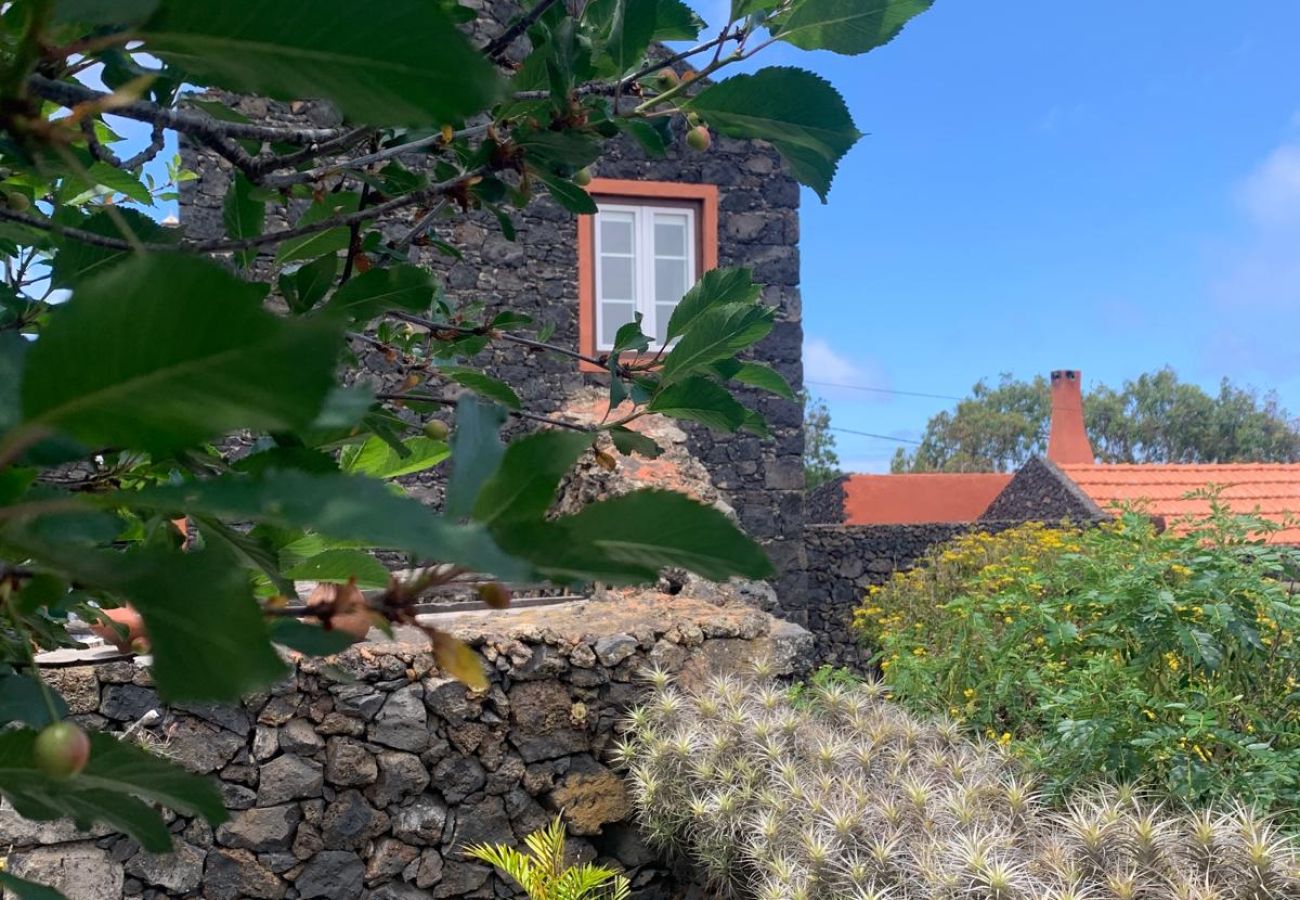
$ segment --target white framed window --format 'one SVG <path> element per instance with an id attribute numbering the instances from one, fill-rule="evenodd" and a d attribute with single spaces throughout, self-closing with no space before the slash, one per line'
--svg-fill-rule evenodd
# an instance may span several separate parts
<path id="1" fill-rule="evenodd" d="M 598 202 L 594 228 L 596 350 L 605 351 L 612 349 L 617 331 L 623 325 L 634 320 L 636 312 L 643 314 L 642 331 L 651 338 L 653 350 L 661 347 L 672 312 L 684 294 L 699 278 L 697 209 L 692 205 L 610 203 Z"/>

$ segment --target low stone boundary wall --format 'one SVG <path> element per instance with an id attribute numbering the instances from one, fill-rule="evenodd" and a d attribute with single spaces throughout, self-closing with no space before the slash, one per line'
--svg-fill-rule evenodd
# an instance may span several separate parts
<path id="1" fill-rule="evenodd" d="M 637 675 L 649 665 L 662 666 L 688 682 L 770 657 L 781 671 L 793 672 L 811 648 L 808 632 L 753 609 L 661 595 L 616 597 L 512 612 L 473 614 L 437 622 L 478 649 L 490 673 L 490 689 L 474 693 L 437 670 L 421 634 L 411 628 L 390 641 L 365 642 L 330 660 L 295 658 L 293 675 L 269 692 L 232 707 L 162 707 L 146 670 L 130 662 L 48 670 L 84 726 L 120 732 L 159 713 L 155 723 L 135 729 L 135 737 L 195 771 L 217 776 L 233 817 L 214 831 L 201 820 L 171 819 L 177 850 L 166 857 L 143 854 L 131 839 L 102 830 L 79 834 L 70 823 L 33 823 L 0 809 L 0 835 L 9 872 L 55 885 L 72 900 L 175 897 L 356 900 L 510 897 L 517 893 L 485 866 L 464 860 L 462 847 L 479 842 L 519 842 L 563 808 L 578 856 L 611 860 L 630 873 L 638 900 L 678 897 L 680 885 L 673 871 L 644 846 L 629 820 L 631 805 L 620 777 L 606 765 L 618 718 L 641 693 Z"/>
<path id="2" fill-rule="evenodd" d="M 860 645 L 851 627 L 853 611 L 862 601 L 868 586 L 885 583 L 895 572 L 908 570 L 932 546 L 946 542 L 970 531 L 998 532 L 1014 526 L 1019 522 L 990 522 L 889 525 L 813 525 L 806 528 L 808 627 L 814 638 L 813 664 L 847 667 L 856 671 L 865 671 L 872 651 Z"/>

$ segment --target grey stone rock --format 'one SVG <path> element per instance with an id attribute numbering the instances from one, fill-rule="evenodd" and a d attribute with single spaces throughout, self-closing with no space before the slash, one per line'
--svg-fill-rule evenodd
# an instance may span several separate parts
<path id="1" fill-rule="evenodd" d="M 431 795 L 424 795 L 399 808 L 392 821 L 392 831 L 396 837 L 406 842 L 418 845 L 435 845 L 441 840 L 448 816 L 448 807 Z"/>
<path id="2" fill-rule="evenodd" d="M 125 722 L 135 722 L 152 710 L 161 709 L 162 705 L 156 692 L 151 689 L 130 684 L 114 684 L 104 687 L 98 712 L 109 718 Z"/>
<path id="3" fill-rule="evenodd" d="M 324 846 L 331 850 L 360 849 L 368 841 L 385 831 L 389 826 L 389 817 L 384 813 L 376 810 L 368 804 L 359 791 L 349 790 L 343 792 L 325 808 L 321 824 L 321 832 Z"/>
<path id="4" fill-rule="evenodd" d="M 433 781 L 449 803 L 457 803 L 483 788 L 487 779 L 484 768 L 477 759 L 471 756 L 448 756 L 433 769 Z"/>
<path id="5" fill-rule="evenodd" d="M 13 852 L 8 855 L 6 870 L 16 876 L 44 884 L 62 892 L 68 900 L 102 900 L 122 895 L 124 876 L 122 866 L 111 859 L 108 853 L 91 843 L 72 843 Z"/>
<path id="6" fill-rule="evenodd" d="M 166 728 L 168 751 L 190 770 L 200 774 L 206 774 L 216 771 L 229 763 L 244 746 L 244 738 L 227 730 L 196 718 L 184 716 L 170 723 Z"/>
<path id="7" fill-rule="evenodd" d="M 635 653 L 638 643 L 636 639 L 625 633 L 600 637 L 594 644 L 594 651 L 598 659 L 603 665 L 612 667 L 624 661 Z"/>
<path id="8" fill-rule="evenodd" d="M 100 700 L 100 686 L 94 668 L 89 666 L 72 666 L 65 668 L 48 668 L 42 671 L 42 677 L 61 694 L 67 703 L 69 712 L 74 715 L 98 712 Z"/>
<path id="9" fill-rule="evenodd" d="M 206 857 L 202 883 L 204 896 L 213 900 L 237 900 L 248 896 L 260 900 L 280 900 L 285 897 L 287 886 L 274 872 L 262 865 L 251 852 L 244 850 L 213 850 Z"/>
<path id="10" fill-rule="evenodd" d="M 476 802 L 463 804 L 456 808 L 455 827 L 449 842 L 452 847 L 461 848 L 482 843 L 492 843 L 500 840 L 500 835 L 511 833 L 510 820 L 505 810 L 502 798 L 494 796 L 486 796 Z"/>
<path id="11" fill-rule="evenodd" d="M 323 788 L 323 770 L 319 763 L 290 755 L 277 757 L 263 767 L 257 801 L 259 806 L 270 806 L 293 800 L 320 796 Z"/>
<path id="12" fill-rule="evenodd" d="M 257 726 L 252 746 L 252 754 L 255 760 L 264 761 L 271 758 L 277 753 L 279 748 L 278 731 L 272 727 L 264 726 Z"/>
<path id="13" fill-rule="evenodd" d="M 257 795 L 255 791 L 245 786 L 223 781 L 219 785 L 224 804 L 228 810 L 240 810 L 249 808 L 256 803 Z"/>
<path id="14" fill-rule="evenodd" d="M 278 733 L 278 745 L 283 752 L 304 755 L 310 755 L 324 748 L 325 742 L 311 722 L 305 719 L 292 719 L 283 724 Z"/>
<path id="15" fill-rule="evenodd" d="M 99 838 L 111 833 L 111 828 L 101 824 L 94 825 L 87 831 L 79 831 L 71 820 L 35 821 L 20 816 L 6 804 L 0 811 L 0 846 L 44 845 Z"/>
<path id="16" fill-rule="evenodd" d="M 428 746 L 430 739 L 427 720 L 427 712 L 417 684 L 396 691 L 391 694 L 369 728 L 370 741 L 400 750 L 419 752 Z"/>
<path id="17" fill-rule="evenodd" d="M 384 704 L 385 695 L 368 684 L 339 685 L 331 690 L 336 702 L 336 708 L 341 712 L 368 720 L 372 719 Z"/>
<path id="18" fill-rule="evenodd" d="M 294 881 L 299 897 L 308 900 L 323 898 L 327 900 L 351 900 L 360 896 L 364 877 L 364 865 L 356 853 L 336 850 L 324 850 L 309 860 L 303 870 Z"/>
<path id="19" fill-rule="evenodd" d="M 378 773 L 378 765 L 375 758 L 362 743 L 347 737 L 336 737 L 330 739 L 327 747 L 325 773 L 327 781 L 332 784 L 343 786 L 352 786 L 370 784 L 376 780 Z"/>
<path id="20" fill-rule="evenodd" d="M 509 738 L 526 762 L 554 758 L 587 749 L 587 736 L 585 731 L 574 726 L 571 719 L 573 701 L 563 685 L 549 680 L 516 684 L 510 691 L 511 718 L 513 726 Z"/>
<path id="21" fill-rule="evenodd" d="M 180 843 L 171 853 L 165 854 L 138 853 L 126 863 L 125 871 L 144 883 L 164 888 L 172 894 L 185 894 L 197 888 L 202 881 L 205 855 L 201 850 L 186 843 Z"/>
<path id="22" fill-rule="evenodd" d="M 365 879 L 370 883 L 395 877 L 404 871 L 408 865 L 415 861 L 420 852 L 417 848 L 391 838 L 383 838 L 375 842 L 373 851 L 366 858 Z"/>
<path id="23" fill-rule="evenodd" d="M 188 713 L 230 731 L 243 737 L 247 736 L 252 727 L 252 720 L 247 710 L 240 706 L 214 703 L 187 703 L 183 704 L 173 704 L 173 709 Z"/>
<path id="24" fill-rule="evenodd" d="M 426 849 L 420 852 L 420 857 L 405 869 L 402 876 L 406 881 L 414 883 L 417 888 L 426 889 L 438 882 L 441 878 L 443 869 L 443 858 L 436 849 Z"/>
<path id="25" fill-rule="evenodd" d="M 432 888 L 431 896 L 437 900 L 444 898 L 462 897 L 484 885 L 490 874 L 490 869 L 484 865 L 455 861 L 444 861 L 441 880 Z"/>
<path id="26" fill-rule="evenodd" d="M 426 706 L 436 715 L 449 722 L 458 723 L 473 717 L 477 705 L 470 702 L 468 695 L 468 690 L 465 685 L 451 678 L 432 677 L 425 680 L 424 685 L 425 693 L 424 697 Z"/>
<path id="27" fill-rule="evenodd" d="M 428 787 L 430 780 L 429 773 L 421 759 L 417 755 L 396 751 L 385 751 L 377 755 L 378 778 L 364 793 L 376 807 L 385 808 L 412 795 L 421 793 Z"/>
<path id="28" fill-rule="evenodd" d="M 297 804 L 289 803 L 282 805 L 244 809 L 218 828 L 216 835 L 217 842 L 224 846 L 260 851 L 287 850 L 303 815 Z"/>

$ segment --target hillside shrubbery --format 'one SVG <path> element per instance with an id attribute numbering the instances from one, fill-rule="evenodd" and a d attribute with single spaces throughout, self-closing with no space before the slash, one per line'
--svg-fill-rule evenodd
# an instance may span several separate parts
<path id="1" fill-rule="evenodd" d="M 1277 811 L 1295 825 L 1300 804 L 1300 646 L 1300 613 L 1286 585 L 1295 560 L 1290 551 L 1250 540 L 1265 524 L 1220 514 L 1195 534 L 1158 533 L 1147 518 L 1130 512 L 1112 524 L 1081 531 L 1030 524 L 997 535 L 971 534 L 932 552 L 918 567 L 870 593 L 855 617 L 864 639 L 879 650 L 877 659 L 893 692 L 913 710 L 941 712 L 963 721 L 975 732 L 1011 747 L 1038 766 L 1055 789 L 1100 776 L 1149 782 L 1188 802 L 1203 803 L 1231 798 Z"/>

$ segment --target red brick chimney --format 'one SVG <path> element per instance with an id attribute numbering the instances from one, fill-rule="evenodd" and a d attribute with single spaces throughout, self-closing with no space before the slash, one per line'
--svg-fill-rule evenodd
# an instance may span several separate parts
<path id="1" fill-rule="evenodd" d="M 1057 370 L 1051 372 L 1051 415 L 1047 453 L 1047 459 L 1059 464 L 1093 464 L 1095 459 L 1085 428 L 1081 384 L 1081 372 L 1077 370 Z"/>

